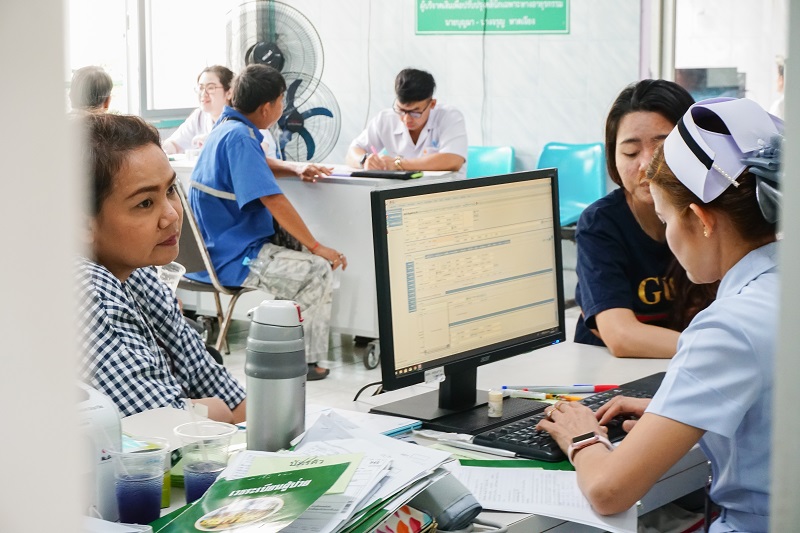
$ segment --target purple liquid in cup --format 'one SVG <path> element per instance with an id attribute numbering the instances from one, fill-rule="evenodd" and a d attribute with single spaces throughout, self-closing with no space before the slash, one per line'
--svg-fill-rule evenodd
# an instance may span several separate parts
<path id="1" fill-rule="evenodd" d="M 183 466 L 185 494 L 187 503 L 191 503 L 201 497 L 216 479 L 221 471 L 225 468 L 226 464 L 215 461 L 199 461 Z"/>
<path id="2" fill-rule="evenodd" d="M 116 494 L 119 511 L 120 522 L 126 523 L 147 524 L 157 519 L 160 515 L 163 475 L 152 477 L 143 473 L 119 477 L 116 481 Z"/>

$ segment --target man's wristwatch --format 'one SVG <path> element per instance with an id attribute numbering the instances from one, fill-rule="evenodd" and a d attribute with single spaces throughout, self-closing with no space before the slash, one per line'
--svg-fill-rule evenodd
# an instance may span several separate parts
<path id="1" fill-rule="evenodd" d="M 363 169 L 366 160 L 369 156 L 369 152 L 365 152 L 362 156 L 359 162 L 359 164 Z"/>
<path id="2" fill-rule="evenodd" d="M 396 156 L 395 160 L 394 161 L 395 165 L 398 170 L 403 170 L 402 164 L 402 160 L 400 156 Z"/>
<path id="3" fill-rule="evenodd" d="M 603 435 L 593 432 L 590 432 L 573 437 L 572 442 L 568 448 L 567 452 L 567 456 L 570 462 L 574 465 L 573 460 L 574 454 L 579 450 L 597 443 L 601 443 L 609 450 L 613 450 L 614 448 L 613 444 Z"/>

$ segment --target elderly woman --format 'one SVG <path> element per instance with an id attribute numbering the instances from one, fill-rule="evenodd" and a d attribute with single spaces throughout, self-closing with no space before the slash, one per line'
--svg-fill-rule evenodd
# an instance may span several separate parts
<path id="1" fill-rule="evenodd" d="M 617 397 L 594 413 L 578 403 L 561 403 L 549 408 L 539 428 L 550 432 L 575 466 L 580 487 L 596 510 L 604 515 L 619 512 L 635 504 L 665 472 L 698 442 L 712 463 L 713 475 L 710 498 L 723 509 L 711 532 L 768 530 L 771 409 L 779 286 L 776 234 L 778 191 L 778 136 L 783 130 L 782 122 L 749 100 L 722 98 L 702 101 L 692 106 L 656 153 L 648 172 L 656 213 L 665 226 L 667 243 L 692 280 L 700 284 L 720 280 L 716 301 L 698 314 L 679 338 L 677 352 L 655 397 L 651 400 Z M 620 414 L 634 418 L 624 423 L 629 434 L 615 450 L 604 436 L 603 424 Z"/>
<path id="2" fill-rule="evenodd" d="M 102 68 L 98 66 L 87 66 L 78 69 L 74 72 L 70 86 L 69 97 L 73 111 L 97 112 L 102 113 L 106 112 L 110 105 L 113 81 L 110 75 Z"/>
<path id="3" fill-rule="evenodd" d="M 158 279 L 153 265 L 165 265 L 177 257 L 183 212 L 176 188 L 176 176 L 160 146 L 158 132 L 139 117 L 107 114 L 92 114 L 82 117 L 88 127 L 88 172 L 91 195 L 89 204 L 87 240 L 91 243 L 86 256 L 79 259 L 77 266 L 77 286 L 79 301 L 80 364 L 79 377 L 111 398 L 124 416 L 161 406 L 184 407 L 185 398 L 202 405 L 210 418 L 227 422 L 243 422 L 246 412 L 245 391 L 227 370 L 212 360 L 198 334 L 187 324 L 169 287 Z"/>

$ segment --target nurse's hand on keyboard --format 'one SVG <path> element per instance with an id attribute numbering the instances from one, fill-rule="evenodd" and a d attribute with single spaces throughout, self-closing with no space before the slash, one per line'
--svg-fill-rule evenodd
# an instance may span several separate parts
<path id="1" fill-rule="evenodd" d="M 628 396 L 616 396 L 603 405 L 598 408 L 595 414 L 600 424 L 606 426 L 617 424 L 621 421 L 622 425 L 622 429 L 626 432 L 630 432 L 638 420 L 644 413 L 651 400 L 649 399 L 626 397 Z"/>
<path id="2" fill-rule="evenodd" d="M 537 424 L 536 429 L 548 432 L 562 450 L 566 451 L 571 443 L 574 436 L 592 432 L 604 433 L 606 429 L 599 426 L 593 411 L 579 402 L 570 402 L 560 401 L 544 410 L 545 417 Z"/>

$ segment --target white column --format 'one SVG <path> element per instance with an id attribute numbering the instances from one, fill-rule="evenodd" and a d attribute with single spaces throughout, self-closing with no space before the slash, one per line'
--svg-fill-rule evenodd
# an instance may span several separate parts
<path id="1" fill-rule="evenodd" d="M 800 319 L 800 287 L 795 281 L 800 260 L 800 166 L 800 99 L 796 96 L 800 85 L 800 5 L 791 1 L 789 9 L 788 56 L 786 62 L 785 111 L 786 125 L 784 155 L 783 203 L 782 224 L 785 238 L 782 244 L 780 264 L 782 289 L 779 343 L 776 364 L 772 447 L 771 520 L 770 531 L 796 531 L 800 522 L 800 508 L 797 504 L 800 491 L 800 456 L 797 451 L 800 440 L 800 417 L 797 412 L 798 394 L 798 381 L 800 377 L 800 337 L 797 326 Z"/>
<path id="2" fill-rule="evenodd" d="M 75 331 L 72 298 L 72 268 L 79 197 L 76 182 L 74 136 L 68 139 L 65 113 L 64 34 L 64 2 L 57 0 L 3 0 L 0 4 L 0 95 L 3 117 L 0 151 L 2 183 L 2 206 L 0 210 L 0 279 L 2 350 L 0 357 L 0 400 L 2 407 L 0 450 L 3 467 L 3 493 L 0 504 L 3 531 L 78 531 L 81 498 L 80 459 L 77 431 L 75 372 Z"/>

